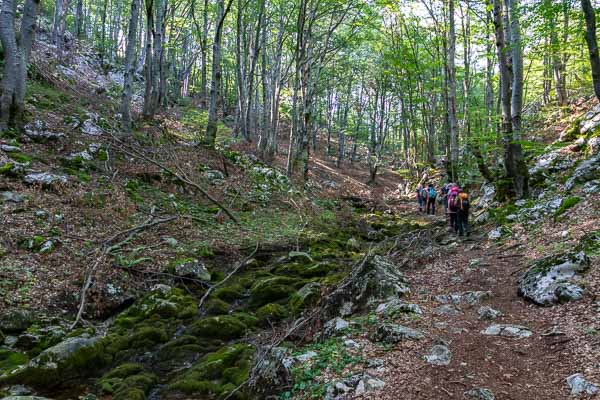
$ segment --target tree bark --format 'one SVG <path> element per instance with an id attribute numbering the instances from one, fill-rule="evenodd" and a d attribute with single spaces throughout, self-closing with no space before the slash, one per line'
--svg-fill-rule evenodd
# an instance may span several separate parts
<path id="1" fill-rule="evenodd" d="M 125 63 L 124 84 L 121 102 L 122 125 L 125 130 L 131 130 L 131 102 L 133 86 L 133 80 L 135 73 L 135 51 L 137 35 L 137 27 L 139 12 L 139 0 L 132 0 L 131 7 L 131 13 L 128 31 L 126 52 L 125 59 Z"/>
<path id="2" fill-rule="evenodd" d="M 596 28 L 595 11 L 590 0 L 581 0 L 581 5 L 585 19 L 586 27 L 585 37 L 588 49 L 589 56 L 592 73 L 592 77 L 594 90 L 597 99 L 600 100 L 600 58 L 598 48 L 596 33 Z"/>
<path id="3" fill-rule="evenodd" d="M 205 138 L 207 146 L 214 148 L 217 134 L 217 99 L 221 81 L 220 56 L 223 25 L 226 17 L 231 7 L 233 0 L 229 0 L 226 6 L 225 4 L 225 0 L 218 0 L 217 5 L 217 23 L 215 27 L 213 46 L 212 73 L 208 118 L 206 134 Z"/>

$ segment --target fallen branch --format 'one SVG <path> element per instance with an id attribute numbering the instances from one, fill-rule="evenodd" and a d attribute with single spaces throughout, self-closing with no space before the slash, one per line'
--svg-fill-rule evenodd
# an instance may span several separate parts
<path id="1" fill-rule="evenodd" d="M 85 308 L 87 292 L 91 286 L 93 277 L 98 266 L 107 256 L 109 254 L 131 240 L 136 235 L 142 231 L 157 225 L 174 220 L 178 217 L 174 216 L 154 221 L 155 215 L 154 216 L 155 208 L 154 206 L 151 211 L 150 216 L 145 222 L 137 226 L 117 233 L 102 241 L 98 252 L 96 252 L 97 256 L 96 260 L 88 270 L 86 276 L 83 287 L 80 292 L 80 303 L 76 317 L 73 323 L 70 327 L 70 331 L 74 329 L 82 319 L 82 316 Z M 111 246 L 108 246 L 124 234 L 128 234 L 125 239 Z"/>
<path id="2" fill-rule="evenodd" d="M 224 212 L 235 224 L 240 225 L 239 221 L 227 207 L 222 204 L 213 197 L 203 188 L 197 183 L 188 178 L 183 171 L 177 172 L 163 164 L 148 156 L 139 150 L 125 143 L 114 135 L 112 132 L 108 132 L 115 142 L 119 144 L 119 150 L 128 155 L 135 158 L 141 159 L 161 169 L 183 183 L 194 188 L 200 192 L 210 201 Z"/>
<path id="3" fill-rule="evenodd" d="M 209 288 L 200 300 L 198 304 L 198 308 L 200 309 L 206 300 L 215 289 L 219 287 L 229 279 L 235 274 L 255 255 L 259 247 L 258 242 L 255 249 L 251 254 L 245 258 L 240 262 L 238 264 L 225 278 L 216 284 Z"/>

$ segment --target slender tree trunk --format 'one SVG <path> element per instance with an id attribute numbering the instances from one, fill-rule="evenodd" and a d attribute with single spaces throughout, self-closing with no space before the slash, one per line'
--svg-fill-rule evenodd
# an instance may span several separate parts
<path id="1" fill-rule="evenodd" d="M 512 135 L 512 139 L 509 145 L 510 156 L 513 160 L 515 169 L 511 175 L 513 182 L 515 193 L 518 198 L 528 197 L 529 193 L 529 189 L 528 182 L 529 178 L 528 169 L 523 154 L 520 142 L 521 138 L 522 124 L 523 92 L 523 54 L 521 34 L 519 19 L 520 11 L 519 0 L 506 0 L 509 11 L 511 40 L 512 39 L 511 47 L 513 71 L 511 113 Z"/>
<path id="2" fill-rule="evenodd" d="M 593 85 L 595 94 L 598 100 L 600 100 L 600 58 L 598 48 L 596 33 L 596 28 L 595 11 L 590 0 L 581 0 L 582 9 L 585 17 L 586 27 L 585 39 L 587 44 L 592 73 Z"/>
<path id="3" fill-rule="evenodd" d="M 83 0 L 77 0 L 76 7 L 75 33 L 76 38 L 81 39 L 84 37 L 84 13 L 83 4 L 84 6 Z"/>
<path id="4" fill-rule="evenodd" d="M 453 181 L 457 181 L 458 147 L 458 128 L 456 104 L 456 82 L 455 57 L 456 41 L 454 8 L 454 0 L 448 0 L 448 19 L 449 23 L 448 42 L 448 108 L 450 140 L 450 164 L 449 175 L 452 177 Z"/>
<path id="5" fill-rule="evenodd" d="M 222 32 L 225 19 L 230 9 L 233 0 L 228 0 L 227 6 L 225 4 L 225 0 L 217 0 L 217 23 L 215 27 L 213 46 L 212 75 L 210 94 L 209 109 L 206 136 L 206 143 L 209 147 L 214 148 L 217 134 L 217 101 L 218 93 L 221 83 L 220 53 L 221 49 Z"/>
<path id="6" fill-rule="evenodd" d="M 128 30 L 126 54 L 125 57 L 125 63 L 124 84 L 121 102 L 122 125 L 125 130 L 129 130 L 131 127 L 131 102 L 133 87 L 133 79 L 135 72 L 135 51 L 137 35 L 137 25 L 139 17 L 139 0 L 132 0 L 129 26 Z"/>
<path id="7" fill-rule="evenodd" d="M 154 25 L 154 0 L 145 0 L 146 12 L 146 24 L 145 55 L 145 69 L 144 73 L 145 79 L 145 86 L 144 101 L 143 114 L 145 118 L 150 118 L 154 116 L 153 87 L 154 66 L 153 59 L 153 32 L 155 28 Z"/>

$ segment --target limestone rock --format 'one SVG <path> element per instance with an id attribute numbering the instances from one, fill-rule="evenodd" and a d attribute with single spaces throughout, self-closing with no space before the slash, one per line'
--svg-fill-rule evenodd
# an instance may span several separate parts
<path id="1" fill-rule="evenodd" d="M 555 304 L 561 302 L 575 300 L 581 298 L 583 290 L 572 282 L 579 276 L 589 268 L 590 261 L 584 252 L 575 252 L 557 256 L 547 257 L 537 261 L 523 274 L 519 281 L 519 294 L 537 304 L 546 306 Z"/>
<path id="2" fill-rule="evenodd" d="M 79 377 L 83 377 L 103 366 L 107 361 L 104 357 L 100 337 L 87 338 L 83 337 L 73 337 L 47 349 L 34 358 L 26 365 L 12 371 L 7 375 L 0 377 L 0 384 L 17 382 L 38 387 L 49 388 Z"/>
<path id="3" fill-rule="evenodd" d="M 476 400 L 495 400 L 495 396 L 493 394 L 489 389 L 483 388 L 475 388 L 465 392 L 464 395 L 466 398 Z"/>
<path id="4" fill-rule="evenodd" d="M 393 316 L 405 313 L 411 313 L 422 316 L 423 312 L 419 306 L 415 304 L 404 303 L 398 299 L 393 299 L 388 302 L 379 304 L 375 311 L 375 312 L 379 314 L 383 314 L 387 316 Z"/>
<path id="5" fill-rule="evenodd" d="M 388 343 L 396 343 L 405 340 L 418 340 L 423 338 L 424 336 L 420 331 L 401 325 L 390 323 L 384 323 L 379 325 L 376 332 L 374 336 L 376 340 Z"/>
<path id="6" fill-rule="evenodd" d="M 430 354 L 425 356 L 426 361 L 431 364 L 441 366 L 446 366 L 450 364 L 452 356 L 452 354 L 446 345 L 436 345 L 431 348 Z"/>
<path id="7" fill-rule="evenodd" d="M 4 192 L 0 193 L 0 196 L 5 203 L 21 203 L 25 201 L 25 196 L 21 195 L 17 193 L 6 191 L 8 192 Z"/>
<path id="8" fill-rule="evenodd" d="M 1 317 L 0 318 L 0 331 L 7 333 L 17 333 L 22 332 L 29 328 L 35 321 L 34 315 L 31 311 L 22 309 L 15 309 L 8 312 Z"/>
<path id="9" fill-rule="evenodd" d="M 354 296 L 356 301 L 365 304 L 372 299 L 382 299 L 384 300 L 398 298 L 410 292 L 410 289 L 404 275 L 400 272 L 398 267 L 390 258 L 377 255 L 367 261 L 365 267 L 353 282 Z"/>
<path id="10" fill-rule="evenodd" d="M 339 317 L 337 317 L 325 323 L 324 330 L 326 336 L 332 336 L 337 334 L 349 328 L 350 324 L 345 320 Z"/>
<path id="11" fill-rule="evenodd" d="M 46 172 L 41 173 L 31 173 L 25 176 L 23 179 L 24 182 L 31 185 L 39 185 L 43 187 L 50 188 L 60 184 L 64 185 L 68 182 L 67 177 Z"/>
<path id="12" fill-rule="evenodd" d="M 207 281 L 211 280 L 211 276 L 204 264 L 200 261 L 196 259 L 190 259 L 177 264 L 175 267 L 175 275 L 183 277 L 190 277 L 196 279 Z"/>
<path id="13" fill-rule="evenodd" d="M 483 306 L 478 309 L 479 320 L 493 320 L 498 318 L 502 316 L 503 314 L 502 312 L 487 306 Z"/>
<path id="14" fill-rule="evenodd" d="M 456 308 L 455 306 L 448 304 L 444 304 L 444 305 L 437 307 L 433 311 L 435 315 L 442 316 L 453 316 L 461 314 L 461 311 Z"/>
<path id="15" fill-rule="evenodd" d="M 533 333 L 527 328 L 523 326 L 516 325 L 502 324 L 495 324 L 497 325 L 492 325 L 480 332 L 485 335 L 498 336 L 520 338 L 526 338 L 532 336 Z"/>
<path id="16" fill-rule="evenodd" d="M 571 395 L 580 395 L 585 394 L 592 395 L 597 394 L 599 390 L 597 386 L 587 381 L 581 373 L 577 373 L 566 378 L 567 384 L 571 390 Z"/>
<path id="17" fill-rule="evenodd" d="M 565 188 L 569 190 L 573 189 L 575 185 L 579 183 L 583 183 L 600 178 L 600 152 L 590 158 L 581 162 L 577 167 L 572 175 L 565 184 Z"/>
<path id="18" fill-rule="evenodd" d="M 283 347 L 274 347 L 266 355 L 263 362 L 257 365 L 256 378 L 253 384 L 253 389 L 261 393 L 268 393 L 277 391 L 280 388 L 287 387 L 292 381 L 290 368 L 293 361 L 289 359 L 289 350 Z"/>

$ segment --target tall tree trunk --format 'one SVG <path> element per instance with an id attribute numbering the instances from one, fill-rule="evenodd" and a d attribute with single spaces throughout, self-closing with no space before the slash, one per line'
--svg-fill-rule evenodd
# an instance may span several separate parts
<path id="1" fill-rule="evenodd" d="M 145 118 L 150 118 L 154 116 L 153 87 L 153 76 L 155 75 L 154 70 L 153 44 L 154 18 L 154 0 L 145 0 L 146 14 L 146 27 L 145 50 L 145 69 L 144 73 L 145 79 L 145 86 L 144 99 L 143 114 Z"/>
<path id="2" fill-rule="evenodd" d="M 208 118 L 206 134 L 205 140 L 207 145 L 214 149 L 217 133 L 217 101 L 218 93 L 221 83 L 220 55 L 223 25 L 226 17 L 229 12 L 233 0 L 228 0 L 227 6 L 225 4 L 225 0 L 217 0 L 217 23 L 215 27 L 213 46 L 212 73 Z"/>
<path id="3" fill-rule="evenodd" d="M 123 93 L 122 94 L 121 103 L 122 125 L 125 130 L 129 130 L 131 127 L 131 102 L 133 87 L 133 79 L 135 72 L 135 53 L 137 34 L 137 26 L 139 14 L 139 0 L 132 0 L 129 26 L 128 31 L 126 52 L 125 59 L 125 67 Z"/>
<path id="4" fill-rule="evenodd" d="M 455 182 L 457 178 L 458 150 L 458 128 L 456 104 L 456 82 L 455 57 L 456 41 L 454 8 L 454 0 L 448 0 L 448 19 L 449 23 L 448 40 L 448 107 L 450 142 L 450 163 L 449 174 Z"/>
<path id="5" fill-rule="evenodd" d="M 590 0 L 581 0 L 582 9 L 585 17 L 586 29 L 585 37 L 588 49 L 592 73 L 593 85 L 595 94 L 598 100 L 600 100 L 600 58 L 598 48 L 596 33 L 596 28 L 595 11 Z"/>
<path id="6" fill-rule="evenodd" d="M 75 34 L 76 38 L 81 39 L 84 37 L 84 11 L 83 7 L 84 5 L 83 0 L 77 0 L 76 7 L 75 31 Z"/>
<path id="7" fill-rule="evenodd" d="M 513 70 L 512 93 L 511 113 L 512 135 L 512 139 L 509 145 L 508 150 L 513 161 L 512 163 L 505 163 L 508 165 L 514 164 L 515 170 L 509 174 L 513 180 L 515 193 L 518 198 L 528 197 L 529 193 L 529 188 L 528 184 L 529 178 L 528 169 L 524 158 L 521 143 L 523 96 L 523 83 L 524 79 L 523 72 L 523 54 L 521 34 L 519 19 L 520 11 L 519 0 L 505 0 L 510 13 L 509 17 L 510 19 L 511 47 Z"/>
<path id="8" fill-rule="evenodd" d="M 18 41 L 15 26 L 16 0 L 3 0 L 0 11 L 0 41 L 2 45 L 4 54 L 4 71 L 1 84 L 2 92 L 0 99 L 0 133 L 12 126 L 22 130 L 25 107 L 24 108 L 26 88 L 27 69 L 36 29 L 36 21 L 39 8 L 39 0 L 26 0 L 23 12 Z"/>

